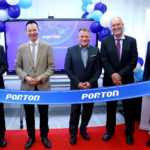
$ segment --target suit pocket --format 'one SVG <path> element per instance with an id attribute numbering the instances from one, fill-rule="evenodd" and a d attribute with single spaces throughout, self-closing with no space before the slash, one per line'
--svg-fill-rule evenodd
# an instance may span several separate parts
<path id="1" fill-rule="evenodd" d="M 96 55 L 92 55 L 89 57 L 93 58 L 91 57 L 96 57 Z"/>
<path id="2" fill-rule="evenodd" d="M 96 55 L 92 55 L 89 57 L 89 61 L 92 62 L 96 60 Z"/>

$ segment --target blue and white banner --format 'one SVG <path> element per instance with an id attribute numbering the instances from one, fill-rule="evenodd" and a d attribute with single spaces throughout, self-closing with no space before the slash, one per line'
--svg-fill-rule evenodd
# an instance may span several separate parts
<path id="1" fill-rule="evenodd" d="M 0 90 L 0 102 L 7 103 L 26 104 L 65 104 L 84 103 L 91 103 L 108 101 L 119 100 L 134 98 L 144 96 L 150 95 L 150 81 L 146 81 L 148 82 L 143 82 L 119 86 L 105 87 L 93 89 L 83 90 L 76 90 L 56 91 L 25 91 L 17 90 L 19 91 L 11 90 Z"/>

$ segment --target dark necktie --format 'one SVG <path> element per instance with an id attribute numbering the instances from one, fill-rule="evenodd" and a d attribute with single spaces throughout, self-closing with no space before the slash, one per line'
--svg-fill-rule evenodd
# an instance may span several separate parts
<path id="1" fill-rule="evenodd" d="M 118 58 L 120 62 L 120 40 L 122 39 L 117 39 L 117 48 Z"/>

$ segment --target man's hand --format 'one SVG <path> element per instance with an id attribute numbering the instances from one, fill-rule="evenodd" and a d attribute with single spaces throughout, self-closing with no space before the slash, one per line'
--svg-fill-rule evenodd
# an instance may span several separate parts
<path id="1" fill-rule="evenodd" d="M 84 89 L 84 84 L 85 83 L 81 82 L 76 86 L 80 89 Z"/>
<path id="2" fill-rule="evenodd" d="M 84 82 L 84 89 L 90 89 L 91 88 L 91 84 L 88 82 Z"/>
<path id="3" fill-rule="evenodd" d="M 91 88 L 91 86 L 89 82 L 80 82 L 77 87 L 80 89 L 87 89 Z"/>
<path id="4" fill-rule="evenodd" d="M 114 84 L 116 85 L 122 85 L 122 81 L 119 81 Z"/>
<path id="5" fill-rule="evenodd" d="M 37 85 L 42 81 L 40 77 L 38 77 L 34 79 L 34 84 Z"/>
<path id="6" fill-rule="evenodd" d="M 117 73 L 113 73 L 111 77 L 114 84 L 117 85 L 122 85 L 121 76 Z"/>
<path id="7" fill-rule="evenodd" d="M 26 76 L 25 79 L 29 85 L 33 87 L 34 86 L 38 85 L 41 81 L 41 78 L 40 77 L 34 78 L 34 79 L 28 76 Z"/>
<path id="8" fill-rule="evenodd" d="M 32 86 L 36 86 L 33 84 L 34 79 L 29 76 L 26 76 L 25 79 L 27 81 L 28 85 Z"/>

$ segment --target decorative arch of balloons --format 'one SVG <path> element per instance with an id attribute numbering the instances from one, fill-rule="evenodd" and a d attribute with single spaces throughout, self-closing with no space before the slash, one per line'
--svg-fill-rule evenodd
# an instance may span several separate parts
<path id="1" fill-rule="evenodd" d="M 21 13 L 21 8 L 24 9 L 30 8 L 32 5 L 32 0 L 0 0 L 0 32 L 4 32 L 5 30 L 5 21 L 9 19 L 15 19 L 19 17 Z"/>
<path id="2" fill-rule="evenodd" d="M 111 11 L 107 11 L 107 7 L 103 2 L 102 4 L 101 0 L 82 0 L 82 10 L 84 13 L 82 16 L 82 18 L 92 19 L 95 21 L 91 24 L 90 29 L 93 33 L 98 33 L 98 37 L 99 41 L 102 41 L 103 38 L 107 36 L 111 35 L 110 24 L 111 19 L 114 17 L 114 13 Z"/>
<path id="3" fill-rule="evenodd" d="M 82 16 L 82 18 L 92 19 L 95 21 L 91 24 L 90 29 L 93 33 L 97 33 L 98 35 L 98 40 L 101 42 L 103 38 L 108 36 L 111 35 L 110 24 L 111 19 L 116 16 L 115 15 L 114 12 L 110 11 L 107 10 L 107 6 L 99 0 L 82 0 L 82 4 L 81 8 L 84 13 Z M 136 67 L 134 70 L 134 75 L 135 81 L 142 81 L 143 79 L 143 70 L 141 69 L 143 65 L 144 62 L 142 58 L 140 57 L 138 57 L 138 59 Z"/>

